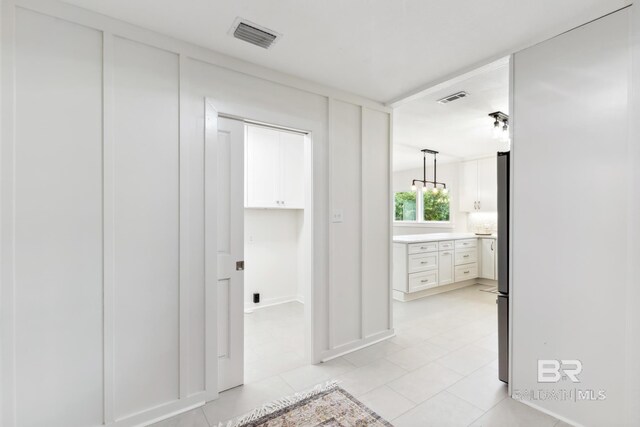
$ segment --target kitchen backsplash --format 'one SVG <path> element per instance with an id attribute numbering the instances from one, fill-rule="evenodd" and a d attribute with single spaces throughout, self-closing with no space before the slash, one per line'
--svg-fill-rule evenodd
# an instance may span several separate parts
<path id="1" fill-rule="evenodd" d="M 475 212 L 473 213 L 469 213 L 467 219 L 467 228 L 469 232 L 489 232 L 493 233 L 497 232 L 497 212 Z"/>

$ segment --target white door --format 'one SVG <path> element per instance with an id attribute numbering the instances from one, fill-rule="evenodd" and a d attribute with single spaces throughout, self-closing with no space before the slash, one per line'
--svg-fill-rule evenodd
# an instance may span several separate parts
<path id="1" fill-rule="evenodd" d="M 497 211 L 497 157 L 492 157 L 490 158 L 482 159 L 478 161 L 478 210 L 486 212 L 493 212 Z"/>
<path id="2" fill-rule="evenodd" d="M 281 184 L 277 171 L 280 169 L 281 159 L 279 132 L 260 126 L 247 126 L 247 155 L 246 168 L 247 184 L 246 188 L 247 194 L 247 207 L 270 208 L 281 208 L 282 195 L 280 190 Z"/>
<path id="3" fill-rule="evenodd" d="M 460 181 L 459 196 L 460 210 L 463 212 L 474 212 L 477 210 L 478 190 L 478 161 L 470 161 L 460 163 Z"/>
<path id="4" fill-rule="evenodd" d="M 222 391 L 243 384 L 243 370 L 244 350 L 243 299 L 244 287 L 243 274 L 244 240 L 243 236 L 244 216 L 243 194 L 244 190 L 244 122 L 219 117 L 216 143 L 217 189 L 217 333 L 218 375 L 218 390 Z"/>

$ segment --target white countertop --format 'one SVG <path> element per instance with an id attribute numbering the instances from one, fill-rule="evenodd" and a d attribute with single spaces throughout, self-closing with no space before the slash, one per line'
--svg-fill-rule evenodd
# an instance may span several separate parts
<path id="1" fill-rule="evenodd" d="M 497 239 L 497 234 L 495 233 L 489 236 L 476 235 L 475 233 L 431 233 L 427 234 L 401 235 L 393 236 L 393 242 L 398 243 L 417 243 L 437 241 L 456 240 L 474 238 L 492 238 Z"/>

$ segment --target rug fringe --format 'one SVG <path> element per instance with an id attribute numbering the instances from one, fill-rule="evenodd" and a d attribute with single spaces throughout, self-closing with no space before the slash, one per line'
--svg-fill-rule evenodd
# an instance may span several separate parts
<path id="1" fill-rule="evenodd" d="M 226 423 L 220 422 L 217 427 L 238 427 L 250 422 L 256 421 L 260 418 L 297 403 L 303 400 L 336 388 L 339 382 L 334 380 L 316 386 L 309 390 L 279 399 L 265 404 L 242 416 L 235 420 L 230 420 Z"/>

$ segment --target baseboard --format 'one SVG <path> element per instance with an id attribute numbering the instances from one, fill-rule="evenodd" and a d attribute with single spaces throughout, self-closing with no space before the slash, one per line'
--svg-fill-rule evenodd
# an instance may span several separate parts
<path id="1" fill-rule="evenodd" d="M 369 336 L 365 338 L 341 345 L 333 349 L 323 352 L 321 356 L 321 362 L 326 362 L 344 355 L 378 343 L 394 337 L 395 333 L 394 329 L 390 329 Z"/>
<path id="2" fill-rule="evenodd" d="M 414 300 L 458 289 L 476 284 L 479 281 L 476 279 L 472 279 L 464 281 L 455 283 L 447 285 L 440 286 L 433 288 L 411 293 L 405 293 L 400 291 L 394 290 L 393 293 L 393 298 L 398 301 L 405 302 Z"/>
<path id="3" fill-rule="evenodd" d="M 528 400 L 519 400 L 513 399 L 518 402 L 526 405 L 536 410 L 546 414 L 555 418 L 565 423 L 575 427 L 585 427 L 581 424 L 575 423 L 575 422 L 555 413 L 554 412 L 535 404 Z"/>
<path id="4" fill-rule="evenodd" d="M 250 312 L 258 309 L 270 307 L 287 303 L 293 302 L 297 302 L 304 303 L 297 297 L 282 297 L 278 298 L 272 298 L 263 300 L 262 302 L 257 304 L 251 303 L 245 303 L 244 308 L 245 312 L 249 311 Z"/>

